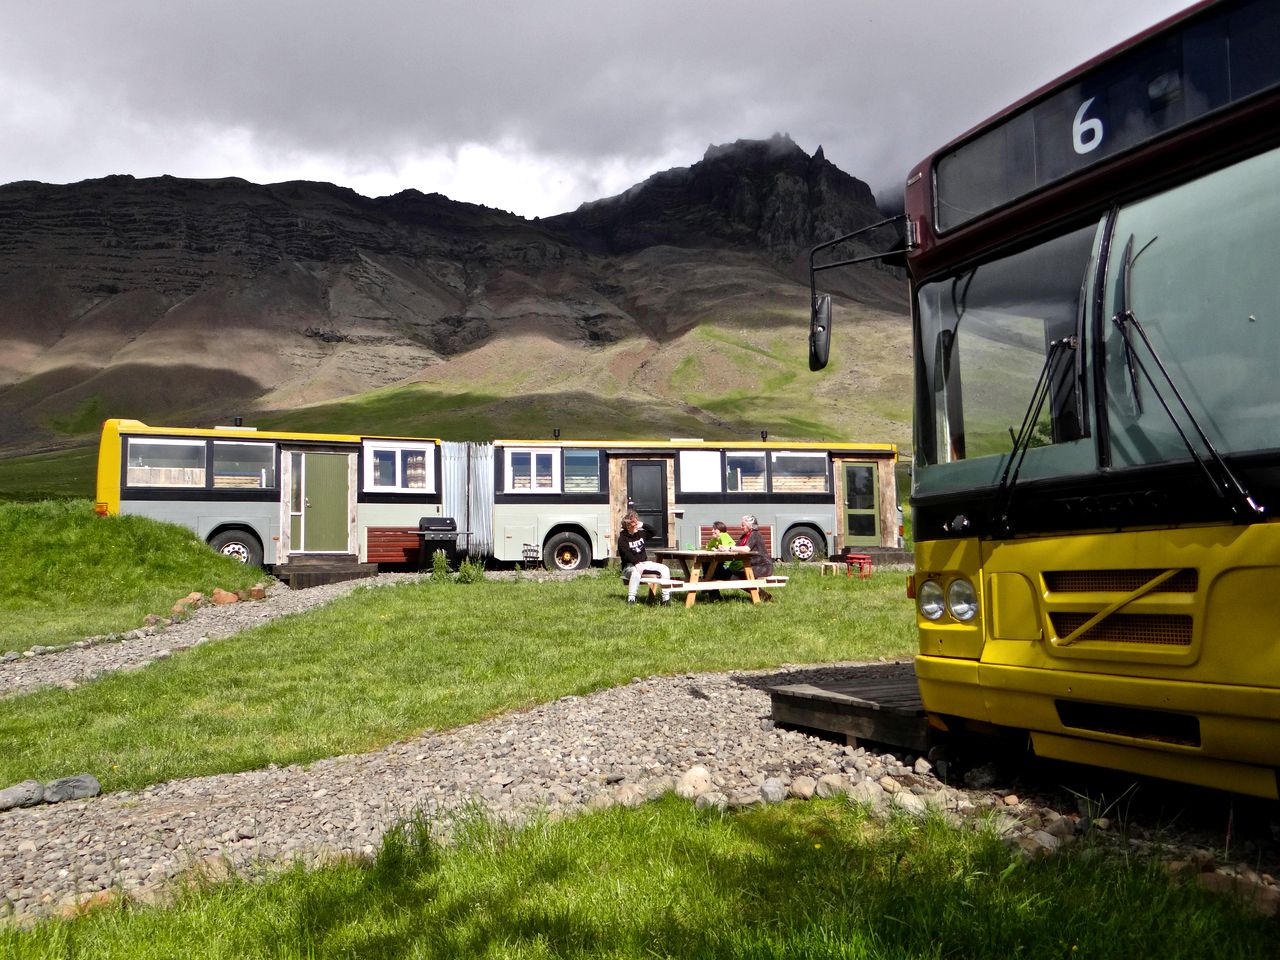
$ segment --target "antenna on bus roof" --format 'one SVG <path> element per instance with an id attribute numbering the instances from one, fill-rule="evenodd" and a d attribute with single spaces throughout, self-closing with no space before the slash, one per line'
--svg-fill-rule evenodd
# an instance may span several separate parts
<path id="1" fill-rule="evenodd" d="M 768 435 L 768 430 L 761 430 L 760 435 L 762 442 L 767 441 Z"/>
<path id="2" fill-rule="evenodd" d="M 556 427 L 557 428 L 553 428 L 553 437 L 556 441 L 560 439 L 561 432 L 560 428 Z"/>

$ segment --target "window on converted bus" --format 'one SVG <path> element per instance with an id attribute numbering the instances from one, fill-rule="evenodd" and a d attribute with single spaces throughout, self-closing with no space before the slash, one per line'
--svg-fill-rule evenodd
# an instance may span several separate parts
<path id="1" fill-rule="evenodd" d="M 126 486 L 204 488 L 206 479 L 206 442 L 202 440 L 156 439 L 127 438 L 125 482 Z"/>
<path id="2" fill-rule="evenodd" d="M 434 445 L 428 445 L 408 443 L 366 442 L 364 446 L 364 486 L 367 491 L 422 493 L 435 493 L 435 466 Z"/>
<path id="3" fill-rule="evenodd" d="M 1033 424 L 1021 477 L 1092 471 L 1096 459 L 1089 441 L 1083 314 L 1086 288 L 1100 232 L 1099 225 L 1092 225 L 921 286 L 917 294 L 917 349 L 916 454 L 922 469 L 934 464 L 967 462 L 946 472 L 946 488 L 997 483 L 1025 419 L 1029 419 L 1038 383 L 1047 376 L 1048 396 Z M 924 474 L 916 476 L 917 492 L 925 492 L 934 481 Z M 1061 340 L 1077 337 L 1075 349 L 1061 345 Z"/>
<path id="4" fill-rule="evenodd" d="M 678 473 L 680 493 L 722 493 L 724 488 L 721 454 L 720 450 L 684 450 L 678 452 Z"/>
<path id="5" fill-rule="evenodd" d="M 543 448 L 533 449 L 507 448 L 505 458 L 506 493 L 560 493 L 560 450 Z"/>
<path id="6" fill-rule="evenodd" d="M 275 445 L 270 443 L 213 441 L 213 487 L 218 488 L 269 489 L 276 487 L 276 464 Z"/>
<path id="7" fill-rule="evenodd" d="M 1201 456 L 1206 452 L 1175 398 L 1174 387 L 1220 454 L 1239 454 L 1280 448 L 1280 381 L 1274 372 L 1280 352 L 1280 285 L 1276 278 L 1274 251 L 1280 243 L 1280 150 L 1272 150 L 1121 209 L 1116 219 L 1107 278 L 1105 351 L 1108 425 L 1113 465 L 1119 467 L 1187 460 L 1191 455 L 1161 400 L 1165 400 Z M 1130 310 L 1150 341 L 1150 350 L 1131 325 L 1128 351 L 1119 326 L 1109 318 Z M 1172 387 L 1162 379 L 1156 357 L 1169 373 Z M 1142 367 L 1153 375 L 1158 391 L 1148 381 Z"/>
<path id="8" fill-rule="evenodd" d="M 600 451 L 595 449 L 576 449 L 566 448 L 563 453 L 563 493 L 568 494 L 593 494 L 601 492 L 600 463 Z"/>
<path id="9" fill-rule="evenodd" d="M 770 453 L 770 459 L 772 480 L 771 487 L 774 493 L 825 493 L 829 490 L 828 461 L 826 453 L 813 453 L 777 451 Z"/>
<path id="10" fill-rule="evenodd" d="M 731 492 L 764 492 L 766 488 L 765 452 L 743 452 L 731 451 L 726 453 L 726 491 Z"/>

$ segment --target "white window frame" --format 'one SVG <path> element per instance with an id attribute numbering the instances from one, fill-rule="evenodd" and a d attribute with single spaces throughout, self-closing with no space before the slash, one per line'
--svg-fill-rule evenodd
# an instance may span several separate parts
<path id="1" fill-rule="evenodd" d="M 528 495 L 562 494 L 562 466 L 561 447 L 506 447 L 504 451 L 504 492 L 509 494 Z M 533 485 L 537 476 L 537 456 L 546 455 L 551 456 L 552 484 L 550 488 L 537 488 L 532 486 L 527 489 L 513 487 L 512 456 L 521 453 L 530 453 L 531 476 L 530 481 Z"/>
<path id="2" fill-rule="evenodd" d="M 385 492 L 421 495 L 437 493 L 435 461 L 435 444 L 412 442 L 364 441 L 364 450 L 363 489 L 367 492 Z M 425 454 L 426 485 L 422 487 L 410 487 L 405 485 L 402 456 L 403 452 L 421 452 Z M 375 484 L 374 452 L 390 452 L 394 454 L 395 472 L 395 485 Z"/>

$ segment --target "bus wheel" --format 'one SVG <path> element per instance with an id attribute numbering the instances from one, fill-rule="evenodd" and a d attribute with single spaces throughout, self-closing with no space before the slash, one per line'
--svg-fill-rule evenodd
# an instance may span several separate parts
<path id="1" fill-rule="evenodd" d="M 591 561 L 591 554 L 589 546 L 585 539 L 575 533 L 563 532 L 550 538 L 545 545 L 543 557 L 545 565 L 549 570 L 561 570 L 565 571 L 583 569 L 589 566 Z"/>
<path id="2" fill-rule="evenodd" d="M 820 559 L 825 555 L 825 544 L 821 535 L 814 528 L 804 527 L 798 527 L 789 532 L 785 538 L 782 555 L 784 560 L 807 562 Z"/>
<path id="3" fill-rule="evenodd" d="M 239 530 L 228 530 L 219 533 L 209 540 L 209 545 L 217 552 L 250 566 L 261 566 L 263 558 L 262 546 L 253 534 Z"/>

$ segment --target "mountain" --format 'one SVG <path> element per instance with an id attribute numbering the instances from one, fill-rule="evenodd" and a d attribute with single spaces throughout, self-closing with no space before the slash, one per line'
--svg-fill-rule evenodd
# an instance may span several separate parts
<path id="1" fill-rule="evenodd" d="M 412 190 L 374 200 L 326 183 L 112 177 L 59 186 L 24 181 L 0 187 L 0 415 L 0 456 L 85 442 L 105 416 L 131 416 L 157 423 L 254 422 L 460 437 L 545 435 L 552 423 L 578 435 L 735 435 L 762 427 L 779 436 L 909 440 L 909 347 L 904 280 L 893 270 L 868 266 L 824 275 L 824 288 L 842 293 L 833 368 L 817 377 L 805 369 L 808 246 L 880 218 L 868 186 L 783 137 L 710 147 L 700 163 L 654 175 L 625 193 L 540 221 Z M 883 233 L 869 242 L 888 247 L 894 236 Z"/>

